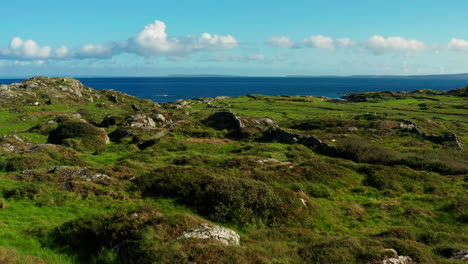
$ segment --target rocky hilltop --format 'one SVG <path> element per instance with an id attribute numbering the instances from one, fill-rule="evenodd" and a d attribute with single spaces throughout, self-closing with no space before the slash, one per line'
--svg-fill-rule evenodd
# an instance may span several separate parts
<path id="1" fill-rule="evenodd" d="M 467 88 L 443 92 L 420 90 L 407 93 L 365 93 L 348 95 L 344 101 L 322 97 L 249 95 L 233 98 L 222 96 L 159 104 L 112 90 L 96 91 L 71 78 L 34 77 L 19 83 L 0 86 L 0 263 L 330 263 L 464 263 L 468 243 L 467 216 L 468 135 Z"/>

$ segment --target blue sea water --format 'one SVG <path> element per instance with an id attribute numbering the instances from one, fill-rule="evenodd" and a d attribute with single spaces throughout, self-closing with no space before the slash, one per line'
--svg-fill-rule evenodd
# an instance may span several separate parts
<path id="1" fill-rule="evenodd" d="M 339 77 L 296 77 L 292 78 L 280 77 L 114 77 L 112 78 L 77 78 L 85 85 L 98 90 L 112 89 L 130 94 L 142 98 L 151 99 L 157 102 L 171 102 L 180 99 L 190 99 L 199 97 L 230 96 L 239 96 L 249 94 L 282 95 L 300 95 L 323 96 L 334 98 L 339 98 L 341 93 L 354 93 L 370 91 L 412 91 L 418 89 L 448 90 L 468 86 L 468 79 L 452 79 L 442 78 L 438 79 L 416 78 L 389 78 Z M 6 84 L 22 81 L 19 79 L 0 79 L 0 84 Z"/>

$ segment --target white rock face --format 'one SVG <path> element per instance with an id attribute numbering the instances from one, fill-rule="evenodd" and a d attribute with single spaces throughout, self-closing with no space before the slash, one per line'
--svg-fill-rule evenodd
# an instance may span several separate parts
<path id="1" fill-rule="evenodd" d="M 206 223 L 198 226 L 191 230 L 185 232 L 179 239 L 184 238 L 212 239 L 217 240 L 226 245 L 240 245 L 240 236 L 234 231 L 230 229 L 221 226 L 206 224 Z"/>

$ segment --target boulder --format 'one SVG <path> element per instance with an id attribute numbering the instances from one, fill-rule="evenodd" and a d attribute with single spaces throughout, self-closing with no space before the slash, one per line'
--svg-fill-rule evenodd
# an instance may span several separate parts
<path id="1" fill-rule="evenodd" d="M 278 126 L 272 119 L 265 117 L 261 118 L 255 117 L 248 117 L 242 118 L 233 113 L 229 111 L 221 111 L 213 114 L 208 117 L 204 122 L 207 126 L 220 130 L 225 129 L 231 132 L 231 136 L 242 137 L 246 138 L 257 134 L 261 134 L 271 128 L 278 128 Z"/>
<path id="2" fill-rule="evenodd" d="M 177 239 L 187 238 L 206 239 L 210 239 L 219 241 L 225 245 L 240 245 L 240 238 L 239 234 L 232 230 L 221 226 L 204 223 L 188 231 L 184 232 L 182 236 Z"/>
<path id="3" fill-rule="evenodd" d="M 166 119 L 165 116 L 159 113 L 157 113 L 152 115 L 151 116 L 151 117 L 155 122 L 160 123 L 164 123 L 162 124 L 166 123 Z"/>
<path id="4" fill-rule="evenodd" d="M 229 111 L 220 111 L 222 112 L 217 112 L 211 115 L 205 120 L 205 124 L 208 126 L 213 128 L 223 130 L 221 129 L 234 130 L 239 130 L 244 127 L 244 125 L 239 117 L 237 116 L 233 113 Z"/>

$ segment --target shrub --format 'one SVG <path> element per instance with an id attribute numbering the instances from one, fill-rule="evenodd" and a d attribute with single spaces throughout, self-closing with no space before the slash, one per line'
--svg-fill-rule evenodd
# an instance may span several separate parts
<path id="1" fill-rule="evenodd" d="M 107 144 L 108 139 L 107 134 L 104 130 L 96 127 L 88 123 L 78 120 L 66 120 L 58 125 L 57 129 L 50 132 L 48 139 L 49 143 L 60 144 L 73 147 L 82 150 L 94 150 L 99 149 L 103 147 Z"/>
<path id="2" fill-rule="evenodd" d="M 315 242 L 303 247 L 298 250 L 299 255 L 305 263 L 327 264 L 346 263 L 352 264 L 353 263 L 368 263 L 378 258 L 379 254 L 375 243 L 370 243 L 367 241 L 361 241 L 357 239 L 347 238 L 326 238 L 319 241 Z"/>
<path id="3" fill-rule="evenodd" d="M 376 146 L 372 144 L 367 140 L 361 138 L 355 137 L 349 137 L 339 141 L 336 147 L 339 155 L 345 158 L 351 159 L 358 162 L 368 163 L 383 164 L 393 164 L 395 160 L 398 160 L 401 154 L 395 151 L 388 149 Z"/>
<path id="4" fill-rule="evenodd" d="M 118 255 L 129 256 L 140 256 L 140 258 L 148 258 L 147 262 L 135 262 L 138 263 L 153 263 L 148 261 L 154 260 L 151 251 L 140 245 L 149 242 L 141 238 L 141 235 L 148 232 L 147 227 L 160 223 L 162 218 L 161 214 L 153 208 L 146 206 L 134 212 L 118 212 L 112 215 L 98 215 L 83 217 L 66 223 L 54 230 L 51 234 L 52 242 L 61 246 L 62 250 L 75 252 L 81 259 L 88 259 L 92 256 L 96 256 L 99 251 L 106 250 L 117 249 Z M 130 243 L 137 246 L 129 247 Z M 131 259 L 128 259 L 124 262 L 129 263 Z"/>
<path id="5" fill-rule="evenodd" d="M 180 202 L 194 207 L 202 214 L 218 221 L 240 224 L 256 224 L 265 223 L 271 225 L 287 222 L 302 211 L 300 200 L 291 192 L 284 189 L 274 188 L 264 183 L 249 179 L 229 178 L 219 178 L 207 175 L 206 170 L 199 168 L 184 168 L 171 166 L 154 171 L 138 179 L 136 186 L 143 191 L 145 195 L 154 196 L 165 196 L 178 198 Z"/>

